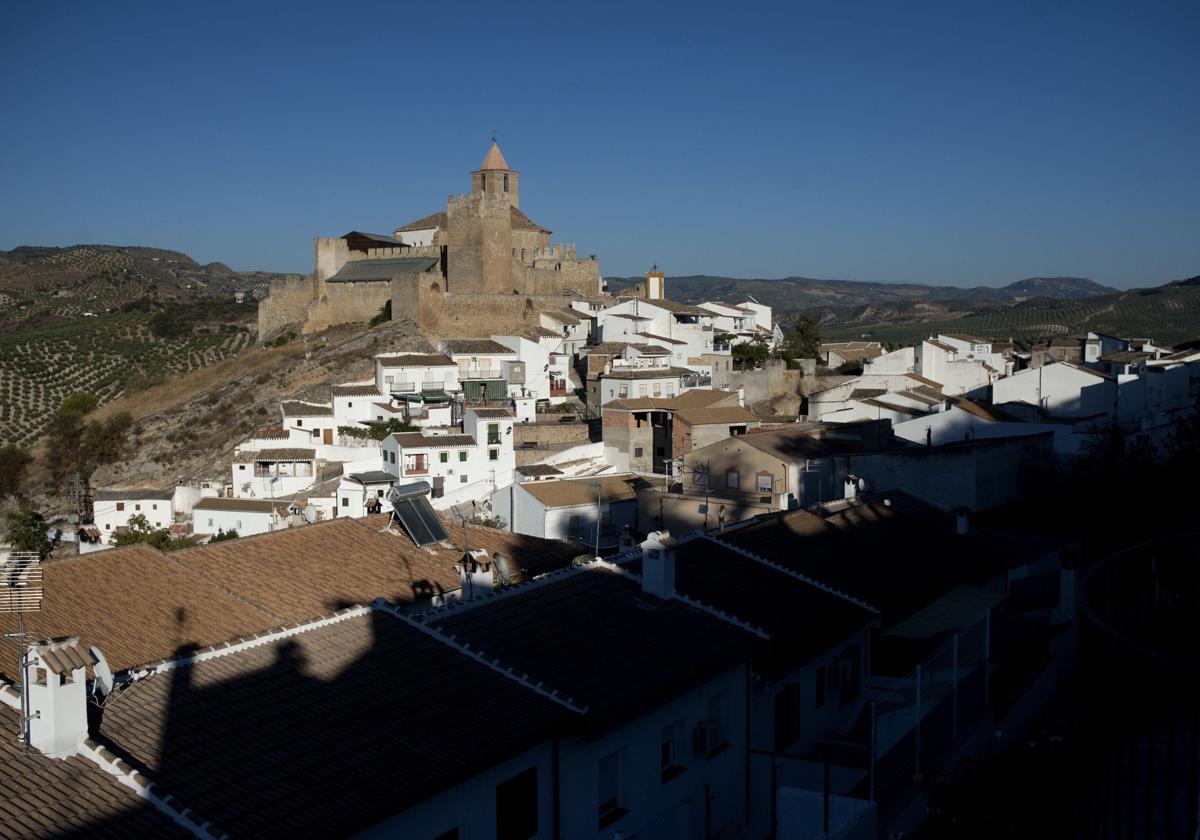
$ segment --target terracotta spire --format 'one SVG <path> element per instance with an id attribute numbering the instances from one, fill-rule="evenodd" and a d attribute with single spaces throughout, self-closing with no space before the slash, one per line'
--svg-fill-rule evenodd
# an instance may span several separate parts
<path id="1" fill-rule="evenodd" d="M 497 170 L 511 171 L 496 141 L 493 139 L 491 146 L 484 159 L 480 171 Z"/>

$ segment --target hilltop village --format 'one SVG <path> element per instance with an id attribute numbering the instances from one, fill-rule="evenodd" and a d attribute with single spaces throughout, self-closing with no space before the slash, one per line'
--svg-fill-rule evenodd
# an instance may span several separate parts
<path id="1" fill-rule="evenodd" d="M 1090 332 L 1019 351 L 1003 338 L 942 333 L 901 349 L 866 341 L 821 344 L 813 358 L 783 359 L 790 339 L 770 308 L 752 299 L 680 303 L 657 268 L 621 294 L 609 294 L 596 256 L 582 256 L 520 210 L 520 178 L 494 142 L 463 196 L 386 234 L 357 231 L 315 239 L 312 275 L 274 280 L 258 311 L 259 339 L 293 326 L 304 336 L 385 313 L 414 323 L 429 347 L 373 352 L 374 376 L 331 385 L 324 399 L 283 401 L 276 418 L 240 442 L 217 475 L 164 487 L 96 487 L 87 520 L 70 529 L 52 560 L 39 564 L 45 602 L 22 617 L 27 650 L 19 655 L 16 615 L 0 611 L 0 726 L 23 737 L 0 744 L 0 833 L 197 836 L 383 836 L 425 838 L 871 837 L 914 829 L 928 813 L 928 783 L 955 760 L 1014 750 L 1074 662 L 1085 544 L 1049 517 L 997 515 L 1104 447 L 1166 451 L 1200 395 L 1200 341 L 1174 347 Z M 167 553 L 128 535 L 163 530 L 194 545 Z"/>

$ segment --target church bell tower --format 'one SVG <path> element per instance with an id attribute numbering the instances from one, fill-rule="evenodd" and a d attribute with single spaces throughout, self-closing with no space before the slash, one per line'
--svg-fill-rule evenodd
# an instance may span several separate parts
<path id="1" fill-rule="evenodd" d="M 483 192 L 501 194 L 507 194 L 513 207 L 519 207 L 519 173 L 510 169 L 497 143 L 494 138 L 479 170 L 472 172 L 472 193 Z"/>

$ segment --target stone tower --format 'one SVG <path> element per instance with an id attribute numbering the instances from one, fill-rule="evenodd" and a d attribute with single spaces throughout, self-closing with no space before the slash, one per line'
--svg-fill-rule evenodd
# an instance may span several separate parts
<path id="1" fill-rule="evenodd" d="M 497 144 L 493 141 L 480 169 L 472 173 L 472 193 L 450 198 L 447 207 L 447 225 L 445 243 L 448 247 L 447 274 L 447 291 L 454 293 L 490 292 L 507 294 L 514 292 L 512 218 L 517 199 L 517 173 L 509 168 Z"/>
<path id="2" fill-rule="evenodd" d="M 499 193 L 507 195 L 512 205 L 519 208 L 519 173 L 510 169 L 497 143 L 493 140 L 492 144 L 484 159 L 480 169 L 472 173 L 472 193 Z"/>

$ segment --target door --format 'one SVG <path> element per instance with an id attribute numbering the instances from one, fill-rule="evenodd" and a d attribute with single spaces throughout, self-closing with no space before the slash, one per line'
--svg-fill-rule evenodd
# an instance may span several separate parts
<path id="1" fill-rule="evenodd" d="M 328 445 L 332 445 L 333 441 L 333 433 L 332 429 L 327 428 L 323 430 L 323 440 L 324 444 Z"/>
<path id="2" fill-rule="evenodd" d="M 440 476 L 435 476 L 433 479 L 432 498 L 441 498 L 444 493 L 444 477 Z"/>

